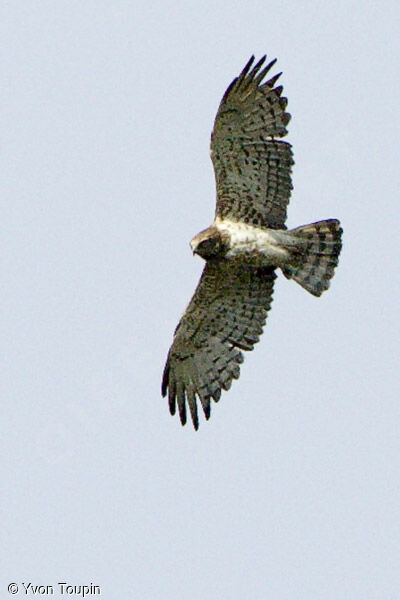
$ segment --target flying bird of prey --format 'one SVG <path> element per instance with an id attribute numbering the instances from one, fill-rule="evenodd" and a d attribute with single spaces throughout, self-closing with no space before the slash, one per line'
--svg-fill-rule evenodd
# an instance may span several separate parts
<path id="1" fill-rule="evenodd" d="M 242 351 L 252 350 L 262 332 L 271 303 L 276 269 L 280 268 L 286 278 L 294 280 L 313 295 L 320 296 L 329 286 L 340 253 L 342 229 L 338 220 L 328 219 L 288 230 L 285 226 L 287 207 L 292 187 L 291 170 L 293 163 L 291 144 L 277 139 L 286 136 L 290 114 L 286 111 L 287 99 L 282 96 L 282 86 L 276 86 L 280 73 L 263 82 L 276 59 L 265 66 L 265 56 L 254 65 L 254 55 L 227 89 L 218 109 L 211 138 L 211 156 L 215 172 L 217 197 L 215 217 L 211 226 L 197 234 L 190 243 L 193 252 L 205 260 L 205 266 L 196 290 L 175 331 L 172 345 L 169 351 L 162 379 L 162 396 L 168 395 L 170 412 L 175 414 L 177 404 L 182 425 L 186 423 L 186 408 L 188 404 L 194 427 L 198 428 L 197 398 L 201 403 L 206 419 L 210 417 L 211 398 L 218 402 L 222 390 L 229 390 L 233 378 L 238 379 L 243 356 Z"/>

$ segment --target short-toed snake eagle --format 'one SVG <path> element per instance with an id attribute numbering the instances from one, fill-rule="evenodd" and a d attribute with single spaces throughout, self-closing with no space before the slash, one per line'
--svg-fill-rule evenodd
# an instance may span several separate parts
<path id="1" fill-rule="evenodd" d="M 206 262 L 200 281 L 190 302 L 175 331 L 173 342 L 168 354 L 162 381 L 162 395 L 168 395 L 171 415 L 175 413 L 177 403 L 182 424 L 186 424 L 186 404 L 190 411 L 194 427 L 198 428 L 197 397 L 201 403 L 205 416 L 209 419 L 211 398 L 218 402 L 222 390 L 228 390 L 233 379 L 237 379 L 243 359 L 242 350 L 252 350 L 262 332 L 271 303 L 276 268 L 280 268 L 287 278 L 293 279 L 313 295 L 320 296 L 329 286 L 340 253 L 342 229 L 338 220 L 330 219 L 287 230 L 285 226 L 287 207 L 292 187 L 291 178 L 292 155 L 291 144 L 276 139 L 286 135 L 290 114 L 286 112 L 287 99 L 282 96 L 282 86 L 275 86 L 280 73 L 263 82 L 276 60 L 265 65 L 265 56 L 253 66 L 254 56 L 226 90 L 218 110 L 211 139 L 211 155 L 215 173 L 217 193 L 215 218 L 212 225 L 193 238 L 191 244 L 193 252 L 201 256 Z"/>

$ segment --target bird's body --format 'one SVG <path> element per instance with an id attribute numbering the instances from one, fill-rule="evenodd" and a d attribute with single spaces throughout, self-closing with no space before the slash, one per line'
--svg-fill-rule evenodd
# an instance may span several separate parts
<path id="1" fill-rule="evenodd" d="M 291 255 L 290 246 L 294 247 L 295 244 L 291 237 L 290 233 L 285 230 L 269 229 L 263 229 L 257 226 L 222 218 L 217 217 L 209 228 L 200 234 L 201 236 L 200 241 L 202 241 L 205 232 L 212 237 L 216 233 L 226 240 L 226 251 L 219 254 L 227 259 L 245 255 L 248 259 L 255 258 L 260 266 L 277 266 L 281 267 L 289 263 Z M 197 235 L 191 242 L 192 251 L 196 254 Z"/>
<path id="2" fill-rule="evenodd" d="M 320 296 L 329 286 L 340 253 L 342 229 L 338 220 L 330 219 L 287 230 L 285 224 L 287 207 L 292 187 L 291 179 L 292 153 L 290 144 L 276 139 L 285 135 L 290 116 L 286 111 L 287 100 L 281 96 L 282 86 L 275 87 L 279 74 L 262 84 L 263 79 L 275 61 L 262 68 L 265 56 L 251 69 L 254 60 L 253 56 L 224 94 L 216 117 L 211 140 L 211 154 L 217 183 L 217 202 L 215 218 L 211 226 L 197 234 L 190 243 L 192 250 L 207 262 L 194 295 L 176 329 L 163 374 L 162 395 L 168 394 L 170 410 L 174 415 L 177 403 L 182 424 L 186 424 L 186 406 L 188 404 L 194 426 L 198 428 L 197 399 L 201 402 L 206 418 L 210 416 L 210 399 L 219 400 L 221 389 L 228 390 L 233 379 L 239 377 L 239 365 L 243 360 L 242 350 L 252 350 L 262 332 L 272 299 L 275 270 L 279 267 L 287 279 L 293 279 L 313 295 Z"/>

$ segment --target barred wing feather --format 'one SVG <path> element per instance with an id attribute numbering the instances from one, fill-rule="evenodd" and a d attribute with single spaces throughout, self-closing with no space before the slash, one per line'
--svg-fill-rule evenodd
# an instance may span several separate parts
<path id="1" fill-rule="evenodd" d="M 210 415 L 210 399 L 218 401 L 222 390 L 228 390 L 233 379 L 238 379 L 240 372 L 239 364 L 244 360 L 241 350 L 252 350 L 262 331 L 271 302 L 275 275 L 274 269 L 269 267 L 260 268 L 238 259 L 225 260 L 219 258 L 207 262 L 196 290 L 175 331 L 174 339 L 168 355 L 163 375 L 162 388 L 163 397 L 168 394 L 171 414 L 175 414 L 177 403 L 182 424 L 186 424 L 186 404 L 188 404 L 194 426 L 198 429 L 198 419 L 196 397 L 200 399 L 207 420 Z"/>
<path id="2" fill-rule="evenodd" d="M 286 218 L 286 211 L 292 187 L 291 177 L 292 153 L 290 144 L 275 139 L 286 135 L 290 114 L 286 112 L 287 99 L 281 96 L 283 88 L 275 85 L 280 73 L 262 83 L 264 78 L 276 61 L 272 61 L 263 68 L 265 56 L 251 69 L 255 57 L 252 57 L 239 76 L 230 85 L 224 95 L 217 113 L 211 140 L 211 154 L 216 178 L 217 196 L 216 216 L 244 222 L 261 227 L 276 228 L 283 228 Z"/>

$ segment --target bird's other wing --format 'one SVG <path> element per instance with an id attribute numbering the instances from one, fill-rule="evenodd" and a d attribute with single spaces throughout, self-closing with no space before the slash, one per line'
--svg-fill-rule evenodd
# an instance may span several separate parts
<path id="1" fill-rule="evenodd" d="M 239 364 L 244 360 L 240 350 L 252 350 L 262 331 L 271 302 L 275 275 L 274 269 L 270 267 L 257 268 L 239 259 L 222 259 L 218 258 L 207 262 L 196 290 L 175 331 L 174 339 L 168 355 L 163 375 L 162 388 L 163 397 L 168 393 L 170 412 L 175 415 L 177 403 L 182 424 L 186 424 L 186 401 L 189 407 L 194 427 L 198 429 L 197 396 L 200 400 L 207 420 L 210 415 L 210 399 L 218 401 L 222 390 L 228 390 L 233 378 L 238 379 L 240 371 Z"/>
<path id="2" fill-rule="evenodd" d="M 286 111 L 287 99 L 281 96 L 283 88 L 275 85 L 280 73 L 263 83 L 264 78 L 276 61 L 275 59 L 265 66 L 265 56 L 253 67 L 254 55 L 246 65 L 240 75 L 230 84 L 223 97 L 217 113 L 211 138 L 211 154 L 216 178 L 217 196 L 216 216 L 246 223 L 260 227 L 283 228 L 286 218 L 286 211 L 292 187 L 291 179 L 292 153 L 290 144 L 275 139 L 286 135 L 290 114 Z"/>

